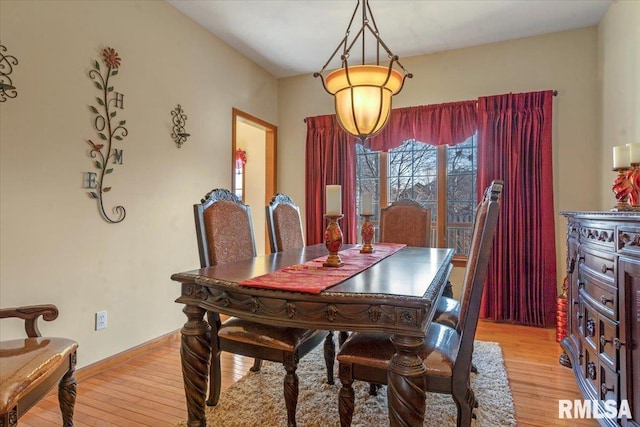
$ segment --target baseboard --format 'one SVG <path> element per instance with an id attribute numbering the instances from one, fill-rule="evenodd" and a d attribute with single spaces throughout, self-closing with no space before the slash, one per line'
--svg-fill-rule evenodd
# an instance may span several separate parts
<path id="1" fill-rule="evenodd" d="M 180 339 L 180 329 L 154 339 L 99 361 L 76 370 L 75 375 L 78 382 L 85 380 L 111 368 L 116 365 L 120 364 L 151 350 L 168 344 Z"/>

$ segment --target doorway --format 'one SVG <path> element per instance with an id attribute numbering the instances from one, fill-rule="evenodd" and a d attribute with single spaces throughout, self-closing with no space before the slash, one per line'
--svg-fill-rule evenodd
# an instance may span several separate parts
<path id="1" fill-rule="evenodd" d="M 276 157 L 277 127 L 251 115 L 234 108 L 232 114 L 232 188 L 245 204 L 250 205 L 256 246 L 257 255 L 269 253 L 268 239 L 266 223 L 265 207 L 276 192 Z"/>

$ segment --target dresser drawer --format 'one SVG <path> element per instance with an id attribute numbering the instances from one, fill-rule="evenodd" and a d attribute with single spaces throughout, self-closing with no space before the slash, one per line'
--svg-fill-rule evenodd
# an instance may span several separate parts
<path id="1" fill-rule="evenodd" d="M 598 222 L 585 221 L 580 224 L 580 229 L 579 231 L 581 243 L 599 247 L 605 250 L 611 251 L 615 251 L 615 229 L 612 223 Z"/>
<path id="2" fill-rule="evenodd" d="M 582 246 L 580 249 L 579 259 L 581 267 L 585 272 L 591 276 L 596 277 L 601 281 L 611 286 L 615 286 L 615 263 L 616 257 L 611 253 L 609 253 L 592 250 Z"/>
<path id="3" fill-rule="evenodd" d="M 617 300 L 618 296 L 618 292 L 613 288 L 605 283 L 601 282 L 598 278 L 593 277 L 583 273 L 578 283 L 579 291 L 579 297 L 585 300 L 600 312 L 605 314 L 612 319 L 618 319 L 618 304 Z"/>
<path id="4" fill-rule="evenodd" d="M 618 322 L 614 322 L 604 317 L 600 317 L 598 320 L 598 327 L 597 331 L 598 337 L 598 346 L 601 363 L 604 364 L 614 371 L 618 372 L 619 366 L 619 351 L 616 347 L 615 342 L 616 338 L 619 338 L 619 331 Z"/>
<path id="5" fill-rule="evenodd" d="M 584 383 L 587 393 L 586 399 L 597 399 L 600 394 L 599 369 L 599 364 L 597 356 L 588 346 L 583 347 L 584 354 L 584 363 L 582 367 L 582 376 L 585 380 Z"/>
<path id="6" fill-rule="evenodd" d="M 600 400 L 613 400 L 618 402 L 619 390 L 619 375 L 604 365 L 600 365 L 599 380 L 599 391 L 598 395 Z"/>

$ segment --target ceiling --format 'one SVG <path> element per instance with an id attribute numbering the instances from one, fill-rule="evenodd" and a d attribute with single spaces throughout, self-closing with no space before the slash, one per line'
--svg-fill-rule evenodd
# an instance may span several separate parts
<path id="1" fill-rule="evenodd" d="M 370 7 L 381 38 L 391 51 L 401 58 L 418 55 L 596 25 L 604 15 L 613 0 L 370 0 Z M 355 0 L 166 0 L 174 7 L 255 62 L 278 78 L 320 71 L 344 36 L 352 14 L 357 4 Z M 361 10 L 359 8 L 352 27 L 350 42 L 361 25 Z M 372 60 L 374 42 L 370 37 L 366 42 L 367 61 Z M 339 67 L 339 53 L 336 60 L 327 69 Z M 353 48 L 358 54 L 357 61 L 361 60 L 361 48 Z"/>

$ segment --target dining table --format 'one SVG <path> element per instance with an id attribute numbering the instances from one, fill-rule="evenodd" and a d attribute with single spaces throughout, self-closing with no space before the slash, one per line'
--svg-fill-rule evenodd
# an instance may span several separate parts
<path id="1" fill-rule="evenodd" d="M 205 318 L 207 311 L 273 325 L 320 330 L 347 332 L 377 332 L 389 334 L 396 349 L 388 368 L 388 411 L 390 426 L 422 426 L 424 421 L 426 391 L 425 366 L 420 353 L 425 334 L 433 319 L 437 302 L 448 280 L 452 267 L 454 249 L 400 246 L 357 271 L 341 275 L 343 267 L 323 267 L 321 261 L 316 268 L 313 263 L 327 257 L 328 251 L 323 243 L 223 264 L 173 274 L 170 279 L 181 284 L 181 293 L 176 302 L 184 305 L 183 311 L 187 319 L 181 331 L 181 361 L 187 405 L 187 426 L 192 427 L 206 426 L 205 404 L 211 349 L 210 327 Z M 345 253 L 345 266 L 360 257 L 358 245 L 343 245 L 340 253 Z M 282 280 L 286 273 L 312 268 L 313 274 L 301 280 Z M 314 285 L 314 276 L 323 283 L 330 274 L 335 276 L 335 282 L 320 288 Z M 384 244 L 374 244 L 374 252 L 383 253 Z M 300 288 L 296 287 L 296 282 L 304 282 Z"/>

